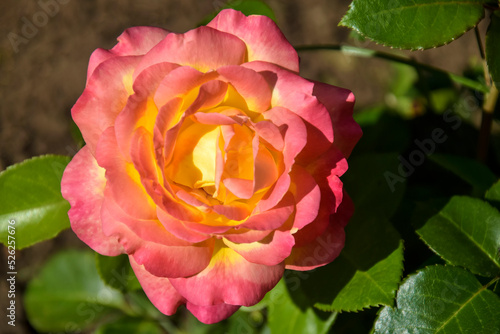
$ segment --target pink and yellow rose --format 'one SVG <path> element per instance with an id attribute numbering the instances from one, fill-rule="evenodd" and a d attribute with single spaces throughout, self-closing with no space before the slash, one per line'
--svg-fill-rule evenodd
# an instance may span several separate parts
<path id="1" fill-rule="evenodd" d="M 159 28 L 139 27 L 127 29 L 118 39 L 118 44 L 110 50 L 97 49 L 90 58 L 86 88 L 72 110 L 72 115 L 86 142 L 65 170 L 62 182 L 62 194 L 71 204 L 69 215 L 74 232 L 95 251 L 110 256 L 126 253 L 138 279 L 152 303 L 163 313 L 171 316 L 182 303 L 202 322 L 213 323 L 228 317 L 240 307 L 256 304 L 277 284 L 286 269 L 309 270 L 329 263 L 338 255 L 344 244 L 344 227 L 354 210 L 339 178 L 347 169 L 346 159 L 361 135 L 360 127 L 351 119 L 354 97 L 351 91 L 300 78 L 298 55 L 271 19 L 263 16 L 246 16 L 234 10 L 224 10 L 209 24 L 182 34 L 172 33 Z"/>

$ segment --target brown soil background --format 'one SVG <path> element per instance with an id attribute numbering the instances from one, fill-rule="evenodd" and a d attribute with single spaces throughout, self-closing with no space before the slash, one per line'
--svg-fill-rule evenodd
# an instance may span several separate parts
<path id="1" fill-rule="evenodd" d="M 38 27 L 38 31 L 15 51 L 7 36 L 10 32 L 20 36 L 26 20 L 32 22 L 40 17 L 41 8 L 37 0 L 0 0 L 0 171 L 10 165 L 31 157 L 46 154 L 74 155 L 76 148 L 70 134 L 70 109 L 84 89 L 88 59 L 93 50 L 99 47 L 110 48 L 115 44 L 116 37 L 127 27 L 140 25 L 159 26 L 175 32 L 183 32 L 193 28 L 208 15 L 222 6 L 224 1 L 123 0 L 119 1 L 103 0 L 60 0 L 59 11 L 44 24 Z M 293 45 L 320 44 L 324 43 L 349 44 L 391 51 L 369 42 L 356 42 L 348 38 L 349 29 L 336 26 L 352 1 L 344 0 L 269 0 L 265 2 L 275 11 L 279 26 Z M 357 109 L 383 101 L 387 86 L 391 81 L 392 69 L 385 61 L 374 59 L 360 59 L 333 52 L 309 52 L 301 54 L 301 74 L 306 77 L 326 82 L 351 89 L 357 98 Z M 435 49 L 410 53 L 405 52 L 421 61 L 458 73 L 464 69 L 472 58 L 478 58 L 479 54 L 473 32 L 468 32 L 465 36 L 446 46 Z M 19 268 L 17 302 L 21 303 L 21 292 L 26 282 L 54 250 L 67 247 L 84 247 L 69 230 L 57 238 L 17 253 L 17 264 Z M 0 333 L 29 333 L 33 331 L 25 323 L 22 307 L 18 307 L 17 326 L 14 332 L 6 326 L 4 302 L 6 294 L 6 286 L 3 277 L 0 284 L 1 304 Z M 6 248 L 2 247 L 0 277 L 6 272 Z M 53 0 L 41 0 L 43 4 Z"/>

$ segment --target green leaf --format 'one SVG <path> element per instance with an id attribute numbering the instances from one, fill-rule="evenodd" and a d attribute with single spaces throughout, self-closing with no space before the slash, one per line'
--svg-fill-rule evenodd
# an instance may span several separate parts
<path id="1" fill-rule="evenodd" d="M 318 334 L 327 333 L 338 313 L 326 313 L 316 310 L 311 307 L 301 308 L 294 303 L 285 283 L 282 279 L 275 288 L 270 293 L 268 311 L 268 322 L 271 333 L 281 334 L 282 333 L 293 333 Z M 304 296 L 300 296 L 301 290 L 291 291 L 295 298 L 307 298 Z"/>
<path id="2" fill-rule="evenodd" d="M 390 0 L 353 0 L 347 13 L 340 22 L 341 25 L 355 29 L 363 35 L 377 42 L 388 46 L 405 49 L 426 49 L 449 43 L 476 25 L 484 16 L 483 4 L 492 1 L 486 0 Z"/>
<path id="3" fill-rule="evenodd" d="M 25 295 L 24 304 L 29 322 L 39 331 L 45 332 L 52 331 L 57 332 L 62 331 L 71 332 L 84 329 L 117 309 L 122 309 L 124 304 L 123 295 L 113 289 L 106 286 L 97 273 L 93 252 L 72 250 L 58 254 L 50 259 L 44 266 L 39 274 L 28 284 Z"/>
<path id="4" fill-rule="evenodd" d="M 70 207 L 69 203 L 62 197 L 60 189 L 61 180 L 63 172 L 70 159 L 69 157 L 50 155 L 37 157 L 9 167 L 0 174 L 0 204 L 0 241 L 7 246 L 9 220 L 14 220 L 15 232 L 15 244 L 17 249 L 21 249 L 42 241 L 53 238 L 63 230 L 69 228 L 70 224 L 67 213 Z"/>
<path id="5" fill-rule="evenodd" d="M 161 327 L 157 324 L 153 322 L 144 319 L 136 318 L 125 317 L 119 319 L 116 321 L 102 325 L 95 331 L 95 334 L 133 334 L 137 333 L 144 334 L 163 334 L 164 332 Z"/>
<path id="6" fill-rule="evenodd" d="M 106 285 L 124 292 L 125 291 L 131 291 L 141 289 L 141 286 L 136 277 L 132 269 L 127 255 L 123 254 L 118 256 L 104 256 L 96 253 L 96 263 L 99 275 Z"/>
<path id="7" fill-rule="evenodd" d="M 406 178 L 400 175 L 398 169 L 400 162 L 396 153 L 370 153 L 357 156 L 352 156 L 349 160 L 349 171 L 342 178 L 347 192 L 353 200 L 356 208 L 356 212 L 366 212 L 366 214 L 372 216 L 379 213 L 388 219 L 396 210 L 404 195 Z"/>
<path id="8" fill-rule="evenodd" d="M 485 197 L 488 200 L 495 202 L 500 202 L 500 180 L 499 180 L 486 192 Z"/>
<path id="9" fill-rule="evenodd" d="M 362 214 L 355 215 L 346 228 L 346 244 L 339 257 L 330 264 L 309 273 L 296 273 L 287 282 L 291 291 L 296 286 L 300 286 L 314 306 L 325 311 L 357 311 L 374 306 L 383 305 L 392 305 L 403 271 L 403 243 L 398 234 L 389 222 L 382 218 L 377 217 L 367 218 L 359 218 Z"/>
<path id="10" fill-rule="evenodd" d="M 459 156 L 443 154 L 430 154 L 429 158 L 442 167 L 450 171 L 474 187 L 478 188 L 483 193 L 493 185 L 497 178 L 490 170 L 490 169 L 483 164 L 475 160 L 468 158 Z"/>
<path id="11" fill-rule="evenodd" d="M 496 87 L 500 89 L 500 18 L 496 15 L 491 15 L 491 21 L 486 34 L 486 59 L 488 66 L 489 71 L 492 78 L 496 85 Z"/>
<path id="12" fill-rule="evenodd" d="M 462 196 L 454 196 L 439 213 L 428 220 L 423 226 L 418 228 L 417 232 L 425 243 L 435 252 L 448 262 L 454 265 L 462 266 L 477 274 L 488 277 L 500 274 L 500 260 L 498 254 L 500 243 L 500 213 L 486 202 L 478 199 Z"/>
<path id="13" fill-rule="evenodd" d="M 461 268 L 446 266 L 432 266 L 408 277 L 399 289 L 396 302 L 398 308 L 383 307 L 375 324 L 375 333 L 418 333 L 422 334 L 467 333 L 495 333 L 500 327 L 500 299 L 477 280 L 474 275 Z"/>
<path id="14" fill-rule="evenodd" d="M 208 16 L 199 24 L 201 25 L 205 25 L 209 23 L 221 10 L 230 8 L 241 12 L 247 16 L 252 15 L 262 15 L 266 16 L 270 18 L 276 22 L 276 18 L 273 10 L 265 3 L 261 1 L 257 0 L 234 0 L 236 1 L 231 1 L 224 5 L 220 10 L 215 13 Z"/>

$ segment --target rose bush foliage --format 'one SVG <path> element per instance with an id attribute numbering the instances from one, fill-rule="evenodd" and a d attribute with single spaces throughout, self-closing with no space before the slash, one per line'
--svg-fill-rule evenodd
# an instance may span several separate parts
<path id="1" fill-rule="evenodd" d="M 118 44 L 110 50 L 97 49 L 91 56 L 85 90 L 73 108 L 72 115 L 86 142 L 65 170 L 62 182 L 62 194 L 72 204 L 69 213 L 72 228 L 79 238 L 100 254 L 111 256 L 127 253 L 133 269 L 147 296 L 161 312 L 171 316 L 182 303 L 202 322 L 213 323 L 228 317 L 240 307 L 255 304 L 278 283 L 285 269 L 308 270 L 327 264 L 337 257 L 344 244 L 344 228 L 354 209 L 339 178 L 347 169 L 346 159 L 361 135 L 360 127 L 352 120 L 353 94 L 348 90 L 300 78 L 298 55 L 271 19 L 263 16 L 246 16 L 234 10 L 224 10 L 209 24 L 182 34 L 172 33 L 159 28 L 139 27 L 127 29 L 118 39 Z"/>

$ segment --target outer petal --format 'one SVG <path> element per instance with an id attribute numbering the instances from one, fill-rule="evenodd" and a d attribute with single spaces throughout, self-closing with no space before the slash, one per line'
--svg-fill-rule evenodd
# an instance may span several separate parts
<path id="1" fill-rule="evenodd" d="M 227 9 L 220 12 L 208 25 L 218 30 L 233 34 L 245 42 L 248 54 L 248 61 L 260 60 L 276 64 L 295 72 L 299 72 L 299 59 L 296 51 L 287 40 L 275 23 L 270 18 L 263 16 L 246 16 L 240 12 L 231 9 Z"/>
<path id="2" fill-rule="evenodd" d="M 348 158 L 352 150 L 362 135 L 361 127 L 356 123 L 352 117 L 352 113 L 355 99 L 351 91 L 319 82 L 315 82 L 313 90 L 313 95 L 317 97 L 320 102 L 325 105 L 329 112 L 332 120 L 335 134 L 335 146 L 339 148 L 345 157 Z"/>
<path id="3" fill-rule="evenodd" d="M 191 303 L 202 306 L 217 305 L 222 303 L 247 306 L 254 305 L 263 298 L 265 294 L 275 286 L 282 276 L 284 271 L 284 264 L 280 264 L 273 266 L 269 266 L 251 263 L 245 260 L 243 257 L 227 247 L 223 246 L 222 241 L 218 241 L 214 250 L 214 254 L 210 263 L 205 270 L 196 275 L 191 277 L 170 279 L 170 281 L 177 291 L 187 299 Z"/>
<path id="4" fill-rule="evenodd" d="M 74 157 L 65 170 L 62 178 L 61 189 L 63 197 L 70 202 L 71 208 L 68 213 L 72 228 L 79 238 L 97 252 L 104 255 L 111 256 L 115 256 L 124 252 L 123 248 L 115 237 L 109 237 L 105 235 L 102 230 L 100 212 L 103 200 L 103 193 L 106 182 L 104 174 L 105 170 L 98 166 L 97 162 L 90 152 L 89 148 L 85 146 Z"/>
<path id="5" fill-rule="evenodd" d="M 98 140 L 104 131 L 109 127 L 113 125 L 116 118 L 120 111 L 124 108 L 128 98 L 132 93 L 132 75 L 140 59 L 140 56 L 130 56 L 128 57 L 117 57 L 109 59 L 101 64 L 94 72 L 87 85 L 83 93 L 72 109 L 72 116 L 82 133 L 83 138 L 91 151 L 94 155 Z"/>
<path id="6" fill-rule="evenodd" d="M 168 278 L 158 277 L 153 275 L 146 270 L 145 270 L 144 266 L 138 264 L 131 255 L 129 256 L 130 264 L 142 287 L 149 299 L 158 310 L 167 315 L 173 315 L 181 304 L 185 302 L 185 300 L 172 286 Z"/>
<path id="7" fill-rule="evenodd" d="M 147 53 L 150 49 L 161 41 L 169 32 L 161 28 L 153 27 L 139 26 L 137 27 L 132 27 L 127 29 L 117 38 L 118 42 L 111 50 L 99 49 L 95 50 L 93 54 L 91 55 L 87 74 L 87 80 L 89 79 L 97 66 L 104 61 L 110 58 L 118 56 L 143 55 Z"/>
<path id="8" fill-rule="evenodd" d="M 139 71 L 156 63 L 163 62 L 170 62 L 193 67 L 203 72 L 215 70 L 219 67 L 229 65 L 238 65 L 242 63 L 246 60 L 246 47 L 243 41 L 233 35 L 204 26 L 198 28 L 182 34 L 171 33 L 150 51 L 144 57 L 138 68 Z"/>
<path id="9" fill-rule="evenodd" d="M 296 241 L 299 245 L 294 247 L 290 256 L 286 261 L 286 268 L 294 270 L 310 270 L 327 264 L 334 260 L 339 255 L 345 244 L 345 237 L 344 228 L 353 213 L 354 208 L 352 202 L 345 192 L 344 199 L 335 214 L 330 216 L 330 222 L 325 231 L 311 242 L 305 244 L 303 240 L 297 240 L 296 234 Z M 304 230 L 314 224 L 313 223 L 305 227 Z"/>
<path id="10" fill-rule="evenodd" d="M 201 306 L 197 305 L 187 302 L 186 305 L 188 310 L 200 321 L 206 324 L 211 324 L 216 323 L 223 320 L 227 318 L 236 312 L 241 306 L 237 305 L 221 304 L 209 306 Z"/>

